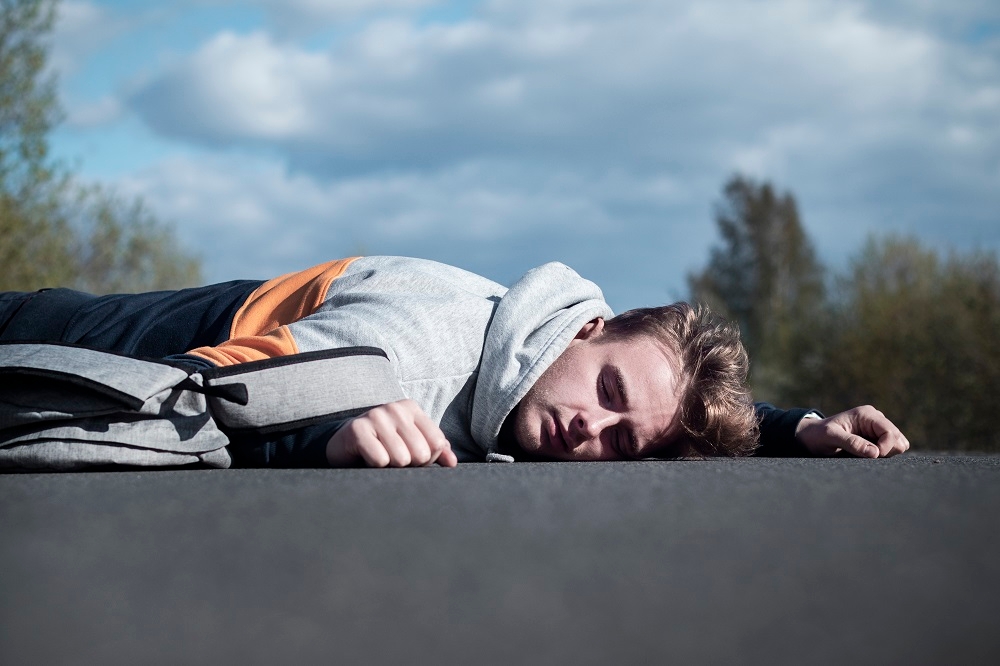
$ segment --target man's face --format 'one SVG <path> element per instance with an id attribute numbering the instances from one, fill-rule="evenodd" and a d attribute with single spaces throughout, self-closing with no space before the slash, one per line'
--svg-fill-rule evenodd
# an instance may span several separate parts
<path id="1" fill-rule="evenodd" d="M 602 340 L 604 321 L 599 319 L 589 323 L 539 379 L 522 400 L 515 418 L 515 436 L 521 449 L 530 454 L 552 459 L 585 461 L 630 459 L 654 455 L 676 430 L 676 419 L 680 397 L 675 355 L 645 335 L 630 339 Z"/>

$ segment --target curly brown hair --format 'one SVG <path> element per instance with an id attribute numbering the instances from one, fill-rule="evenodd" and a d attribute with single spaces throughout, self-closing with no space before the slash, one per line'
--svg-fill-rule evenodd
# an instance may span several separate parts
<path id="1" fill-rule="evenodd" d="M 679 412 L 680 433 L 661 455 L 708 457 L 722 456 L 733 457 L 751 455 L 758 445 L 759 429 L 747 381 L 749 360 L 736 325 L 727 322 L 704 306 L 692 306 L 684 301 L 664 306 L 631 310 L 605 321 L 604 337 L 607 341 L 645 335 L 660 343 L 677 356 L 682 385 Z"/>

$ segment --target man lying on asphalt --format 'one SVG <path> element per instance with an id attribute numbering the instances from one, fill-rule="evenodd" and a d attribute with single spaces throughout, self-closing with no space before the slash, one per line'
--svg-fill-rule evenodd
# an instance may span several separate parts
<path id="1" fill-rule="evenodd" d="M 0 294 L 0 339 L 69 342 L 130 355 L 169 359 L 203 369 L 332 348 L 366 346 L 385 350 L 409 399 L 376 407 L 357 418 L 309 426 L 284 437 L 233 442 L 229 447 L 235 466 L 408 466 L 476 461 L 549 460 L 619 460 L 654 457 L 772 455 L 832 455 L 842 451 L 862 457 L 890 456 L 907 450 L 909 442 L 887 418 L 872 407 L 858 407 L 826 419 L 807 409 L 782 410 L 751 402 L 747 385 L 748 360 L 736 330 L 704 310 L 682 303 L 613 315 L 598 287 L 560 263 L 548 263 L 527 273 L 509 289 L 472 273 L 428 260 L 396 257 L 365 257 L 334 261 L 268 281 L 237 281 L 178 291 L 96 297 L 65 289 Z"/>

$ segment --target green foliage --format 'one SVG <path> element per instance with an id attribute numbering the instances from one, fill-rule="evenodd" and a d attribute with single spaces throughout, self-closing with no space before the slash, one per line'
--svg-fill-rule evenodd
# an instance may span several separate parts
<path id="1" fill-rule="evenodd" d="M 54 5 L 51 1 L 0 0 L 0 267 L 0 289 L 24 290 L 68 280 L 73 278 L 71 251 L 65 240 L 72 235 L 66 222 L 61 216 L 59 197 L 65 186 L 65 181 L 48 162 L 47 134 L 59 118 L 53 79 L 43 77 L 47 54 L 40 41 L 51 29 Z"/>
<path id="2" fill-rule="evenodd" d="M 918 448 L 1000 450 L 1000 434 L 992 422 L 1000 389 L 1000 347 L 996 343 L 1000 322 L 1000 264 L 995 253 L 977 252 L 942 255 L 921 245 L 915 238 L 871 238 L 845 274 L 836 277 L 836 299 L 830 303 L 820 366 L 813 373 L 802 373 L 799 382 L 803 393 L 814 396 L 814 402 L 831 413 L 859 404 L 873 404 L 886 413 Z"/>
<path id="3" fill-rule="evenodd" d="M 818 263 L 799 221 L 792 195 L 775 196 L 770 184 L 757 185 L 737 176 L 725 186 L 725 199 L 716 216 L 723 242 L 713 250 L 707 268 L 689 277 L 693 300 L 702 300 L 740 324 L 751 356 L 755 397 L 789 405 L 817 407 L 830 414 L 863 404 L 874 404 L 904 431 L 914 448 L 1000 451 L 1000 431 L 991 423 L 1000 389 L 1000 262 L 994 252 L 943 253 L 924 247 L 917 239 L 892 236 L 870 238 L 845 271 L 830 278 L 830 292 L 824 291 L 824 270 Z"/>
<path id="4" fill-rule="evenodd" d="M 55 5 L 52 0 L 0 0 L 0 188 L 20 201 L 33 202 L 38 198 L 47 199 L 47 186 L 56 179 L 47 161 L 48 153 L 47 134 L 60 118 L 53 77 L 44 77 L 47 54 L 42 40 L 51 29 Z"/>
<path id="5" fill-rule="evenodd" d="M 79 188 L 64 169 L 49 157 L 48 134 L 60 118 L 53 77 L 45 75 L 47 53 L 44 40 L 50 32 L 56 4 L 54 0 L 0 0 L 0 268 L 0 290 L 32 290 L 49 286 L 70 286 L 100 293 L 188 286 L 200 282 L 199 262 L 184 252 L 176 243 L 171 228 L 158 222 L 138 201 L 126 203 L 107 190 Z"/>
<path id="6" fill-rule="evenodd" d="M 157 221 L 147 209 L 141 199 L 127 201 L 106 190 L 93 188 L 84 192 L 80 199 L 82 215 L 77 224 L 79 231 L 75 255 L 77 263 L 76 288 L 94 293 L 135 292 L 191 286 L 200 282 L 200 263 L 181 249 L 170 227 Z"/>
<path id="7" fill-rule="evenodd" d="M 57 208 L 53 205 L 32 205 L 0 191 L 0 291 L 6 290 L 25 291 L 72 282 L 76 277 L 73 252 L 67 240 L 74 237 L 64 218 L 51 213 Z"/>
<path id="8" fill-rule="evenodd" d="M 803 327 L 802 321 L 816 321 L 824 296 L 823 270 L 802 227 L 794 198 L 790 193 L 778 194 L 769 183 L 758 184 L 737 174 L 725 185 L 723 200 L 717 205 L 716 220 L 723 244 L 712 249 L 708 266 L 700 273 L 689 275 L 689 284 L 694 300 L 704 302 L 739 325 L 752 360 L 751 379 L 755 394 L 764 399 L 782 401 L 793 389 L 795 371 L 815 355 L 815 337 Z"/>

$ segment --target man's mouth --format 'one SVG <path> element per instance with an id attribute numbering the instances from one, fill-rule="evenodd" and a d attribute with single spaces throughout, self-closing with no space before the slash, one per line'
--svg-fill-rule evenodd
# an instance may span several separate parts
<path id="1" fill-rule="evenodd" d="M 550 441 L 555 449 L 560 449 L 569 453 L 569 448 L 567 440 L 560 424 L 556 416 L 553 414 L 549 432 Z"/>

